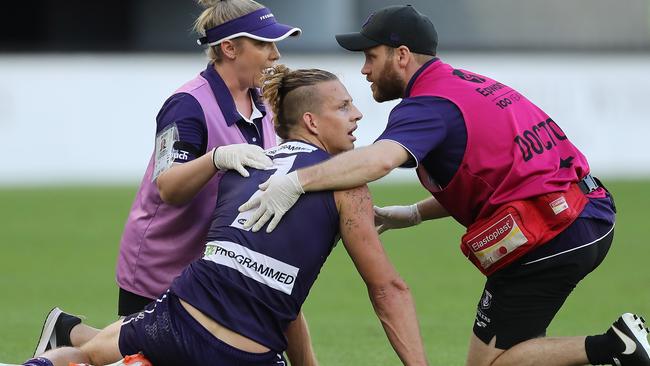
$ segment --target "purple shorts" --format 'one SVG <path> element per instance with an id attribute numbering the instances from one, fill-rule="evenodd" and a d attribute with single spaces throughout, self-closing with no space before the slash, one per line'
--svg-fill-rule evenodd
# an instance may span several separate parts
<path id="1" fill-rule="evenodd" d="M 283 366 L 287 364 L 281 353 L 273 351 L 262 353 L 249 353 L 233 347 L 221 341 L 215 337 L 186 312 L 177 297 L 168 292 L 150 304 L 141 312 L 133 314 L 125 318 L 120 330 L 119 341 L 120 352 L 125 356 L 142 352 L 155 366 L 194 365 L 209 365 L 266 366 Z"/>

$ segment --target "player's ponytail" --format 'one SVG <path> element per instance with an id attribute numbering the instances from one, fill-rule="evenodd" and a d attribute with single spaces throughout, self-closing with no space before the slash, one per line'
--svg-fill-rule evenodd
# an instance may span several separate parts
<path id="1" fill-rule="evenodd" d="M 279 64 L 267 71 L 262 80 L 262 94 L 264 98 L 270 106 L 274 116 L 273 120 L 276 132 L 281 138 L 285 139 L 288 132 L 286 123 L 279 122 L 287 120 L 282 115 L 284 111 L 281 107 L 283 96 L 280 91 L 283 86 L 284 78 L 292 71 L 284 65 Z"/>
<path id="2" fill-rule="evenodd" d="M 197 0 L 198 5 L 204 8 L 203 12 L 199 16 L 195 21 L 192 29 L 202 37 L 205 36 L 206 30 L 222 24 L 233 19 L 243 16 L 264 7 L 263 5 L 253 0 Z M 217 63 L 221 62 L 222 57 L 220 47 L 216 46 L 212 46 L 207 48 L 206 52 L 210 60 Z"/>
<path id="3" fill-rule="evenodd" d="M 321 102 L 320 96 L 310 87 L 322 82 L 338 79 L 335 75 L 327 71 L 318 69 L 305 69 L 291 70 L 284 65 L 278 64 L 268 71 L 262 79 L 262 94 L 271 107 L 274 117 L 274 124 L 276 132 L 282 139 L 288 139 L 291 131 L 299 122 L 305 112 L 318 110 Z"/>

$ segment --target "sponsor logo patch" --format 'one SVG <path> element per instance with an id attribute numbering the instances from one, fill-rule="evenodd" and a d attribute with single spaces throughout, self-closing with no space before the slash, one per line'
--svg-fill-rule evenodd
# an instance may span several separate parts
<path id="1" fill-rule="evenodd" d="M 564 196 L 560 196 L 560 197 L 554 200 L 549 204 L 555 215 L 557 215 L 569 208 L 569 206 Z"/>
<path id="2" fill-rule="evenodd" d="M 469 247 L 475 255 L 483 268 L 487 268 L 520 246 L 528 242 L 528 240 L 511 214 L 508 214 L 476 236 L 466 241 Z"/>
<path id="3" fill-rule="evenodd" d="M 174 148 L 173 153 L 173 159 L 176 160 L 182 160 L 187 161 L 189 157 L 189 152 L 184 150 L 175 150 Z"/>
<path id="4" fill-rule="evenodd" d="M 245 276 L 265 285 L 290 295 L 296 280 L 300 268 L 298 268 L 261 253 L 255 251 L 236 243 L 221 241 L 215 241 L 207 243 L 203 259 L 211 261 L 218 264 L 223 265 L 238 271 Z"/>

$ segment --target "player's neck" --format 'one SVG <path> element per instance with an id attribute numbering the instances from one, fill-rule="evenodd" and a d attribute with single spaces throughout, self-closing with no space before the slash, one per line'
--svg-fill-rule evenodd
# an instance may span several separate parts
<path id="1" fill-rule="evenodd" d="M 299 132 L 292 133 L 288 136 L 288 140 L 299 140 L 305 142 L 307 142 L 320 148 L 326 151 L 326 149 L 324 145 L 314 136 L 307 133 L 304 133 L 304 130 Z"/>

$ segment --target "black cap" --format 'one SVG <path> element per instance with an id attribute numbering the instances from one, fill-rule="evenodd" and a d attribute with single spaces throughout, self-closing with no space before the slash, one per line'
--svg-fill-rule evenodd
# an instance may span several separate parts
<path id="1" fill-rule="evenodd" d="M 360 32 L 335 35 L 337 42 L 344 48 L 351 51 L 362 51 L 380 45 L 385 45 L 395 48 L 404 45 L 412 52 L 422 54 L 435 55 L 438 41 L 436 30 L 430 20 L 410 5 L 403 6 L 391 6 L 383 8 L 371 14 L 363 25 Z"/>

